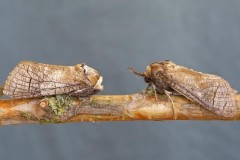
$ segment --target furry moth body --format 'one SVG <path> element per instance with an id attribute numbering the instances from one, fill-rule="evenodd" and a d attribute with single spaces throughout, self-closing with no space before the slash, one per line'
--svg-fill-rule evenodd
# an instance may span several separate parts
<path id="1" fill-rule="evenodd" d="M 83 97 L 87 97 L 100 91 L 104 88 L 101 84 L 102 78 L 96 70 L 84 64 L 78 64 L 74 66 L 66 66 L 52 65 L 40 63 L 29 61 L 22 61 L 12 70 L 8 77 L 6 81 L 3 89 L 3 93 L 11 97 L 16 99 L 23 98 L 30 98 L 61 94 L 69 94 L 75 96 Z"/>
<path id="2" fill-rule="evenodd" d="M 235 115 L 237 109 L 235 100 L 234 95 L 236 94 L 236 90 L 232 89 L 228 82 L 219 76 L 198 72 L 188 68 L 174 64 L 173 62 L 166 60 L 167 61 L 153 63 L 148 66 L 146 72 L 142 74 L 134 71 L 134 73 L 138 75 L 143 76 L 146 82 L 150 85 L 154 85 L 158 93 L 164 93 L 164 90 L 176 92 L 184 96 L 192 101 L 196 102 L 211 111 L 218 115 L 227 117 L 231 117 Z"/>

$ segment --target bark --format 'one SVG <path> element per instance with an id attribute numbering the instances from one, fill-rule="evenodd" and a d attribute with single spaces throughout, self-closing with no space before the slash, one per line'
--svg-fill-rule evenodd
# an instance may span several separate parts
<path id="1" fill-rule="evenodd" d="M 160 95 L 136 93 L 129 95 L 94 95 L 89 98 L 77 99 L 67 95 L 29 99 L 13 100 L 14 99 L 4 100 L 0 100 L 0 125 L 25 124 L 31 124 L 35 123 L 39 124 L 46 123 L 55 123 L 78 122 L 112 121 L 122 121 L 145 120 L 159 121 L 166 120 L 240 120 L 240 111 L 238 107 L 237 115 L 233 117 L 225 117 L 219 116 L 209 111 L 203 107 L 189 100 L 182 96 L 171 96 L 173 104 L 166 95 Z M 236 95 L 236 102 L 239 107 L 240 95 Z"/>

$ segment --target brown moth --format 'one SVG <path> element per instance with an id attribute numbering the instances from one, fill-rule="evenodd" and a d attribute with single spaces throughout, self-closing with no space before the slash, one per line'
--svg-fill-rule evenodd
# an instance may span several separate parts
<path id="1" fill-rule="evenodd" d="M 6 81 L 3 89 L 3 93 L 11 97 L 16 99 L 25 98 L 39 97 L 52 95 L 65 94 L 69 94 L 73 96 L 87 97 L 100 91 L 104 88 L 101 84 L 102 78 L 96 70 L 84 64 L 78 64 L 74 66 L 68 66 L 52 65 L 40 63 L 29 61 L 22 61 L 12 70 L 8 77 Z"/>
<path id="2" fill-rule="evenodd" d="M 232 88 L 227 81 L 220 77 L 215 75 L 198 72 L 188 68 L 174 64 L 173 62 L 168 60 L 161 62 L 155 62 L 149 65 L 145 73 L 140 73 L 133 71 L 136 74 L 144 77 L 145 81 L 155 88 L 158 93 L 167 93 L 164 91 L 176 92 L 197 103 L 205 107 L 209 110 L 215 113 L 215 114 L 227 117 L 231 117 L 235 115 L 237 109 L 235 100 L 234 96 L 238 92 Z"/>

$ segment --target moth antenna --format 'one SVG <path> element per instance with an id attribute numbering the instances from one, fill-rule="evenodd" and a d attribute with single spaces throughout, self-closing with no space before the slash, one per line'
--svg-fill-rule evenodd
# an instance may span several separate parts
<path id="1" fill-rule="evenodd" d="M 145 77 L 145 74 L 143 73 L 138 72 L 133 68 L 127 68 L 136 75 L 138 76 Z"/>

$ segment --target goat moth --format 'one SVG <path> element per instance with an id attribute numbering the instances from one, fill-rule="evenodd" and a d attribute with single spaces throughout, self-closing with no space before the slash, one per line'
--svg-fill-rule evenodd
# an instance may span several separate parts
<path id="1" fill-rule="evenodd" d="M 3 89 L 3 93 L 11 97 L 16 99 L 25 98 L 29 98 L 46 96 L 62 94 L 69 94 L 73 96 L 86 97 L 97 93 L 103 89 L 103 87 L 101 84 L 102 80 L 102 76 L 94 69 L 84 64 L 78 64 L 74 66 L 67 66 L 53 65 L 40 63 L 29 61 L 22 61 L 12 70 L 7 79 L 4 85 Z"/>
<path id="2" fill-rule="evenodd" d="M 133 71 L 136 74 L 144 77 L 145 81 L 155 88 L 158 93 L 165 93 L 164 91 L 176 92 L 197 103 L 205 107 L 216 114 L 226 117 L 231 117 L 235 115 L 237 109 L 235 100 L 234 96 L 238 92 L 232 88 L 227 81 L 220 77 L 215 75 L 198 72 L 188 68 L 174 64 L 173 62 L 168 60 L 161 62 L 155 62 L 147 66 L 146 73 L 140 73 Z"/>

